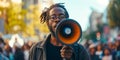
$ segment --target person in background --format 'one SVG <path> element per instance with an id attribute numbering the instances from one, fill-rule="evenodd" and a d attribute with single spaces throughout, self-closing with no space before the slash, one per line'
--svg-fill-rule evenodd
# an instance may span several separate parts
<path id="1" fill-rule="evenodd" d="M 0 46 L 0 60 L 10 60 L 3 54 L 3 50 Z"/>
<path id="2" fill-rule="evenodd" d="M 117 38 L 115 40 L 116 48 L 116 52 L 113 56 L 114 60 L 120 60 L 120 34 L 118 34 Z"/>
<path id="3" fill-rule="evenodd" d="M 102 47 L 103 47 L 101 43 L 98 43 L 97 47 L 96 45 L 96 50 L 95 54 L 98 55 L 100 60 L 102 59 L 103 50 Z"/>
<path id="4" fill-rule="evenodd" d="M 24 57 L 24 53 L 21 47 L 18 43 L 15 43 L 14 46 L 15 51 L 14 52 L 14 60 L 25 60 Z"/>
<path id="5" fill-rule="evenodd" d="M 1 36 L 0 39 L 0 47 L 3 48 L 4 48 L 5 43 L 3 38 Z"/>
<path id="6" fill-rule="evenodd" d="M 26 42 L 22 47 L 22 49 L 24 53 L 24 59 L 27 60 L 28 60 L 29 53 L 30 47 Z"/>
<path id="7" fill-rule="evenodd" d="M 112 60 L 112 56 L 111 51 L 108 47 L 105 47 L 103 51 L 103 55 L 102 60 Z"/>
<path id="8" fill-rule="evenodd" d="M 12 48 L 8 45 L 10 44 L 6 44 L 4 47 L 4 52 L 3 52 L 5 56 L 6 56 L 10 59 L 8 60 L 14 60 L 14 54 L 12 52 Z"/>
<path id="9" fill-rule="evenodd" d="M 91 60 L 100 60 L 98 55 L 95 54 L 96 50 L 96 45 L 94 43 L 89 46 L 89 51 Z"/>

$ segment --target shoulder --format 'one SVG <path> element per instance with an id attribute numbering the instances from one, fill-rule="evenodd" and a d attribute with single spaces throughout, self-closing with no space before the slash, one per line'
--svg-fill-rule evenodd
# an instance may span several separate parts
<path id="1" fill-rule="evenodd" d="M 34 57 L 37 46 L 42 45 L 40 44 L 44 41 L 39 41 L 41 42 L 38 42 L 34 44 L 33 45 L 30 49 L 29 52 L 29 60 L 34 60 Z"/>
<path id="2" fill-rule="evenodd" d="M 48 35 L 45 39 L 34 44 L 33 45 L 30 49 L 30 51 L 31 51 L 37 48 L 37 47 L 40 48 L 38 47 L 43 47 L 46 43 L 50 36 L 50 34 L 48 34 Z"/>
<path id="3" fill-rule="evenodd" d="M 82 50 L 85 49 L 83 45 L 77 43 L 72 46 L 75 47 L 76 47 Z"/>
<path id="4" fill-rule="evenodd" d="M 36 46 L 40 46 L 43 41 L 40 41 L 32 45 L 32 48 L 31 46 L 30 51 L 34 50 L 34 49 L 38 47 Z"/>
<path id="5" fill-rule="evenodd" d="M 40 45 L 41 47 L 41 43 L 44 41 L 40 41 L 32 45 L 32 47 L 30 49 L 29 54 L 32 54 L 30 55 L 34 54 L 35 49 L 39 47 Z"/>

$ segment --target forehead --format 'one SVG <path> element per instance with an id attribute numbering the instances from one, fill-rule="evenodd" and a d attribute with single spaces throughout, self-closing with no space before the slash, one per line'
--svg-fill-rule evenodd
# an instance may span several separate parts
<path id="1" fill-rule="evenodd" d="M 65 10 L 63 8 L 59 7 L 55 7 L 53 8 L 49 11 L 49 15 L 56 15 L 65 14 Z"/>

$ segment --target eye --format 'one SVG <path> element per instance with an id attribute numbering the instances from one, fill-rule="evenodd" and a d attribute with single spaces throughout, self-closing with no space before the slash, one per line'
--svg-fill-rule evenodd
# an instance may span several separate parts
<path id="1" fill-rule="evenodd" d="M 57 18 L 54 16 L 50 16 L 49 19 L 53 19 L 52 20 Z"/>
<path id="2" fill-rule="evenodd" d="M 61 15 L 60 14 L 59 19 L 64 19 L 65 17 L 65 15 Z"/>

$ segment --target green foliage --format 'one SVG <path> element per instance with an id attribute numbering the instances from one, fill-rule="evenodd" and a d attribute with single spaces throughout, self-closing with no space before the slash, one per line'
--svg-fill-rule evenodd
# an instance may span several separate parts
<path id="1" fill-rule="evenodd" d="M 23 32 L 24 31 L 26 26 L 24 21 L 25 15 L 27 11 L 24 9 L 22 9 L 22 6 L 18 4 L 11 4 L 10 7 L 9 6 L 7 10 L 6 8 L 6 16 L 7 22 L 5 23 L 5 27 L 6 33 L 14 33 Z M 18 26 L 17 30 L 14 29 L 15 26 Z M 18 28 L 19 28 L 19 29 L 18 30 Z"/>
<path id="2" fill-rule="evenodd" d="M 111 0 L 108 6 L 108 17 L 109 23 L 111 27 L 117 27 L 115 26 L 120 27 L 120 0 Z"/>

